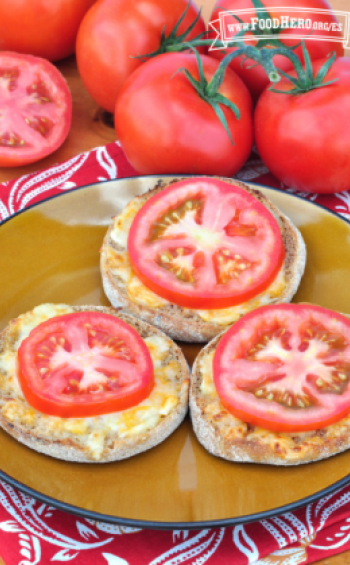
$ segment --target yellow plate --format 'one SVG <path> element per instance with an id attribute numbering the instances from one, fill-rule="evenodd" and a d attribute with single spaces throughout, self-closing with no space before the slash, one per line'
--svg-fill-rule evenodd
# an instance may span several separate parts
<path id="1" fill-rule="evenodd" d="M 349 482 L 350 451 L 320 462 L 289 468 L 228 462 L 211 455 L 197 442 L 188 419 L 173 435 L 160 445 L 145 453 L 120 462 L 99 465 L 62 462 L 31 450 L 0 430 L 0 478 L 46 503 L 83 516 L 131 526 L 159 528 L 194 528 L 241 523 L 270 516 L 285 510 L 290 510 L 330 492 Z M 64 302 L 70 304 L 108 304 L 102 288 L 99 271 L 99 249 L 111 217 L 119 212 L 131 198 L 154 186 L 157 180 L 154 176 L 100 183 L 65 193 L 28 209 L 7 221 L 0 228 L 0 277 L 1 284 L 0 329 L 11 319 L 43 302 Z M 307 301 L 350 314 L 350 294 L 347 289 L 350 278 L 350 224 L 336 215 L 319 206 L 284 192 L 259 187 L 273 202 L 294 221 L 304 236 L 308 253 L 307 268 L 295 301 Z M 185 354 L 191 362 L 199 350 L 197 346 L 184 345 Z"/>

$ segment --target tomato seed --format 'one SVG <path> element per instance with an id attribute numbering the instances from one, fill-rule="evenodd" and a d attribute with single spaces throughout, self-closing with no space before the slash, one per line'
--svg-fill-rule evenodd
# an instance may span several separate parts
<path id="1" fill-rule="evenodd" d="M 80 383 L 78 383 L 80 382 L 74 379 L 70 379 L 72 380 L 69 380 L 69 384 L 73 386 L 79 386 Z"/>

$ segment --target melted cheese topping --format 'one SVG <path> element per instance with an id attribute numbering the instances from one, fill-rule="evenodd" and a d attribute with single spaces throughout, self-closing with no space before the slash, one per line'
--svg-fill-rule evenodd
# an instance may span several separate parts
<path id="1" fill-rule="evenodd" d="M 167 359 L 174 343 L 165 336 L 153 336 L 145 338 L 144 341 L 149 350 L 154 366 L 155 385 L 149 397 L 133 408 L 110 414 L 86 418 L 62 418 L 42 414 L 30 406 L 24 398 L 17 376 L 17 351 L 24 338 L 28 336 L 31 330 L 42 322 L 52 317 L 74 312 L 74 308 L 64 305 L 44 304 L 10 322 L 11 335 L 4 352 L 0 354 L 0 410 L 7 421 L 31 428 L 35 435 L 55 441 L 66 441 L 70 438 L 79 443 L 96 461 L 100 459 L 108 441 L 115 441 L 119 438 L 132 437 L 146 432 L 157 426 L 179 403 L 181 386 L 177 379 L 181 369 L 180 364 L 174 359 Z"/>
<path id="2" fill-rule="evenodd" d="M 104 246 L 102 252 L 105 256 L 109 270 L 117 278 L 124 288 L 129 299 L 137 305 L 155 309 L 168 306 L 170 302 L 158 296 L 141 282 L 133 271 L 127 249 L 127 238 L 133 220 L 142 205 L 139 199 L 134 199 L 127 206 L 121 214 L 116 217 L 110 235 L 112 242 L 117 246 L 118 250 L 109 245 Z M 262 293 L 242 304 L 223 309 L 209 310 L 202 309 L 194 310 L 183 308 L 183 312 L 190 312 L 195 314 L 204 321 L 224 326 L 230 325 L 236 321 L 243 315 L 263 305 L 272 303 L 278 300 L 286 286 L 285 268 L 284 264 L 272 284 Z"/>
<path id="3" fill-rule="evenodd" d="M 350 415 L 327 427 L 322 429 L 320 435 L 319 431 L 297 432 L 287 433 L 270 431 L 257 426 L 250 426 L 230 413 L 222 404 L 217 393 L 213 378 L 213 359 L 215 351 L 205 351 L 199 361 L 199 370 L 201 378 L 200 389 L 204 402 L 204 414 L 208 422 L 216 428 L 219 427 L 222 436 L 233 442 L 240 439 L 244 439 L 250 442 L 257 442 L 270 447 L 274 454 L 287 461 L 291 462 L 310 457 L 316 450 L 320 450 L 327 441 L 350 434 Z"/>

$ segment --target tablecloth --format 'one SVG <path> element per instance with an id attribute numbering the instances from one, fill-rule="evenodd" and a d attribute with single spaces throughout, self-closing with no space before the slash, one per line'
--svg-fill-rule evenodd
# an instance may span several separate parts
<path id="1" fill-rule="evenodd" d="M 77 565 L 248 565 L 295 565 L 312 563 L 350 548 L 350 485 L 298 510 L 257 522 L 231 527 L 191 531 L 167 531 L 143 530 L 96 522 L 68 514 L 40 502 L 14 489 L 5 482 L 0 481 L 0 554 L 7 565 L 40 565 L 55 562 L 71 562 Z M 118 141 L 81 154 L 48 169 L 0 184 L 0 221 L 4 221 L 13 214 L 43 199 L 86 184 L 110 179 L 137 176 L 136 172 L 127 161 Z M 279 188 L 296 193 L 272 177 L 255 153 L 235 177 L 244 180 L 252 181 Z M 333 195 L 312 195 L 298 192 L 298 195 L 323 205 L 350 220 L 350 194 L 346 192 Z"/>

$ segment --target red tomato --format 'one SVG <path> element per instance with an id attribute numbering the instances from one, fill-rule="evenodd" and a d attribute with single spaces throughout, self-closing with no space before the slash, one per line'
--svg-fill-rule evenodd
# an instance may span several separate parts
<path id="1" fill-rule="evenodd" d="M 288 186 L 297 190 L 315 193 L 334 193 L 350 189 L 350 130 L 348 123 L 350 112 L 350 58 L 337 58 L 322 82 L 338 79 L 336 83 L 301 94 L 280 94 L 265 90 L 258 102 L 255 115 L 255 135 L 259 154 L 266 165 L 275 176 Z M 288 80 L 282 79 L 275 88 L 287 91 L 293 87 Z M 313 62 L 314 76 L 325 61 Z M 297 76 L 293 71 L 292 76 Z"/>
<path id="2" fill-rule="evenodd" d="M 22 343 L 19 349 L 19 379 L 24 396 L 31 406 L 46 414 L 63 417 L 78 417 L 91 416 L 115 412 L 132 407 L 148 397 L 154 385 L 152 361 L 148 349 L 136 331 L 129 325 L 113 316 L 94 312 L 83 312 L 54 317 L 36 327 Z"/>
<path id="3" fill-rule="evenodd" d="M 291 8 L 283 11 L 283 15 L 290 18 L 295 17 L 296 13 L 292 9 L 306 9 L 297 16 L 321 25 L 333 23 L 337 24 L 337 18 L 330 12 L 323 12 L 314 13 L 315 10 L 332 10 L 327 0 L 295 0 L 291 2 L 287 0 L 262 0 L 262 3 L 266 8 L 272 19 L 281 19 L 282 12 L 277 9 L 282 8 Z M 306 47 L 312 60 L 319 59 L 327 56 L 330 52 L 335 51 L 339 57 L 345 54 L 342 43 L 334 41 L 332 37 L 341 37 L 342 33 L 338 31 L 327 32 L 319 29 L 315 32 L 309 29 L 304 30 L 290 27 L 281 30 L 282 34 L 290 37 L 279 39 L 286 46 L 291 47 L 299 43 L 301 39 L 295 39 L 295 36 L 303 35 L 310 38 L 305 40 Z M 254 100 L 256 102 L 264 88 L 269 84 L 269 80 L 263 68 L 252 60 L 237 56 L 230 64 L 231 68 L 239 75 L 248 87 Z M 244 9 L 254 9 L 253 0 L 218 0 L 210 18 L 211 22 L 219 19 L 220 12 L 229 11 L 235 12 L 243 22 L 251 22 L 251 18 L 257 14 L 243 14 L 236 11 Z M 273 62 L 279 68 L 286 71 L 292 68 L 292 64 L 287 58 L 278 55 L 274 57 Z M 265 39 L 273 40 L 279 38 L 279 33 L 271 34 L 270 30 L 259 30 L 259 36 L 264 35 Z M 235 49 L 228 49 L 224 52 L 217 50 L 211 51 L 211 55 L 221 60 L 227 54 Z M 299 56 L 302 56 L 302 47 L 300 46 L 293 51 Z M 228 18 L 229 23 L 237 24 L 238 20 L 232 17 Z M 312 35 L 316 33 L 325 39 L 312 39 Z M 246 44 L 256 45 L 258 41 L 254 40 Z"/>
<path id="4" fill-rule="evenodd" d="M 0 52 L 0 167 L 25 165 L 37 161 L 53 152 L 64 142 L 70 129 L 72 113 L 72 102 L 70 93 L 64 78 L 52 64 L 45 60 L 28 55 Z"/>
<path id="5" fill-rule="evenodd" d="M 199 96 L 185 75 L 178 71 L 182 68 L 187 69 L 195 79 L 199 81 L 199 73 L 195 55 L 174 53 L 161 55 L 151 60 L 135 71 L 126 83 L 117 100 L 115 115 L 116 132 L 127 158 L 140 174 L 185 173 L 227 176 L 231 176 L 240 169 L 250 155 L 253 143 L 252 118 L 252 101 L 247 89 L 239 77 L 228 69 L 219 91 L 238 107 L 241 119 L 236 118 L 232 110 L 220 105 L 225 116 L 234 142 L 233 144 L 211 105 Z M 218 61 L 206 56 L 201 56 L 205 77 L 209 82 L 219 65 Z"/>
<path id="6" fill-rule="evenodd" d="M 241 188 L 218 180 L 198 178 L 181 181 L 172 185 L 150 198 L 137 214 L 130 229 L 128 240 L 128 249 L 132 266 L 140 280 L 158 295 L 183 307 L 211 309 L 223 308 L 239 304 L 260 293 L 272 283 L 281 267 L 285 252 L 279 227 L 272 215 L 261 203 Z"/>
<path id="7" fill-rule="evenodd" d="M 214 383 L 221 400 L 228 410 L 244 421 L 270 430 L 291 432 L 320 429 L 338 421 L 350 413 L 350 320 L 335 312 L 313 305 L 278 304 L 259 308 L 246 315 L 228 330 L 220 342 L 214 355 L 213 366 Z"/>
<path id="8" fill-rule="evenodd" d="M 95 0 L 0 0 L 0 49 L 33 55 L 56 61 L 74 53 L 76 36 L 81 20 L 86 12 Z"/>
<path id="9" fill-rule="evenodd" d="M 162 31 L 165 30 L 165 37 L 169 36 L 175 25 L 188 5 L 188 0 L 100 0 L 88 11 L 78 32 L 76 51 L 78 67 L 83 81 L 88 91 L 96 102 L 113 114 L 117 97 L 122 86 L 131 73 L 143 63 L 137 56 L 152 53 L 160 48 Z M 180 26 L 177 35 L 183 33 L 195 19 L 198 13 L 198 7 L 191 1 L 187 14 Z M 190 39 L 205 31 L 205 25 L 201 17 L 187 37 Z"/>

